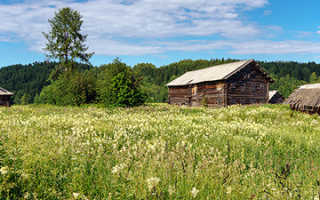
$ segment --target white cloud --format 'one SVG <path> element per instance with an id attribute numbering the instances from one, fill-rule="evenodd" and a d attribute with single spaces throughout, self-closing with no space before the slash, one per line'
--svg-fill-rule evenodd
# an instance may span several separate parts
<path id="1" fill-rule="evenodd" d="M 246 42 L 242 43 L 242 48 L 234 48 L 231 52 L 231 53 L 238 54 L 301 54 L 316 53 L 320 53 L 320 42 L 297 41 L 295 40 L 287 40 L 285 41 L 258 41 Z"/>
<path id="2" fill-rule="evenodd" d="M 179 51 L 196 51 L 219 50 L 224 50 L 232 54 L 241 55 L 247 55 L 268 54 L 272 55 L 281 54 L 301 54 L 316 53 L 320 53 L 320 42 L 312 42 L 292 40 L 280 41 L 261 40 L 247 41 L 221 41 L 192 41 L 180 43 L 162 43 L 164 50 Z"/>
<path id="3" fill-rule="evenodd" d="M 6 5 L 0 4 L 0 17 L 2 21 L 0 28 L 0 35 L 7 35 L 8 38 L 21 39 L 28 43 L 31 49 L 35 49 L 40 50 L 44 43 L 44 39 L 41 32 L 47 32 L 49 28 L 47 20 L 52 17 L 57 9 L 68 6 L 80 11 L 84 18 L 84 31 L 89 35 L 88 40 L 90 48 L 98 54 L 113 55 L 134 55 L 150 53 L 157 53 L 164 50 L 162 48 L 148 45 L 144 41 L 151 41 L 161 38 L 219 35 L 228 38 L 251 37 L 256 35 L 261 31 L 255 25 L 242 22 L 240 18 L 241 13 L 245 10 L 262 7 L 268 3 L 267 0 L 216 0 L 212 1 L 202 0 L 105 0 L 93 0 L 78 2 L 70 0 L 26 0 L 21 3 L 17 3 Z M 133 41 L 142 41 L 138 43 Z"/>
<path id="4" fill-rule="evenodd" d="M 264 13 L 265 16 L 268 16 L 272 14 L 272 10 L 265 10 Z"/>
<path id="5" fill-rule="evenodd" d="M 25 0 L 24 2 L 6 5 L 0 4 L 0 17 L 2 21 L 0 28 L 0 41 L 22 40 L 29 44 L 30 49 L 39 51 L 46 41 L 40 32 L 47 32 L 49 28 L 47 20 L 60 8 L 68 6 L 80 11 L 84 18 L 85 23 L 83 30 L 89 35 L 88 42 L 90 49 L 100 55 L 112 55 L 116 56 L 129 55 L 161 54 L 172 51 L 200 51 L 223 50 L 233 54 L 244 55 L 269 54 L 297 54 L 320 53 L 320 42 L 311 42 L 295 40 L 275 41 L 265 39 L 283 31 L 281 27 L 275 26 L 262 27 L 251 23 L 244 22 L 241 18 L 242 12 L 264 6 L 268 3 L 267 0 L 163 0 L 91 0 L 83 2 L 76 2 L 72 0 Z M 190 40 L 190 36 L 200 37 L 217 35 L 224 38 L 219 40 L 203 40 Z M 264 39 L 258 40 L 260 34 Z M 179 38 L 176 42 L 173 38 Z"/>

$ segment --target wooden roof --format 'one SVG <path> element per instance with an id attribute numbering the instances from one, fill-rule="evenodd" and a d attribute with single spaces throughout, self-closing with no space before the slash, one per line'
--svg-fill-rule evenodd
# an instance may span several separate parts
<path id="1" fill-rule="evenodd" d="M 277 94 L 279 92 L 276 90 L 270 90 L 269 93 L 269 100 L 268 98 L 269 102 L 273 97 L 273 96 Z"/>
<path id="2" fill-rule="evenodd" d="M 285 102 L 286 103 L 288 104 L 303 105 L 315 107 L 319 107 L 320 105 L 320 84 L 309 84 L 301 86 L 292 93 Z"/>
<path id="3" fill-rule="evenodd" d="M 168 87 L 173 86 L 183 86 L 205 82 L 222 80 L 226 80 L 227 79 L 248 65 L 252 63 L 255 63 L 255 61 L 251 59 L 252 60 L 247 60 L 230 63 L 226 64 L 218 65 L 210 67 L 203 69 L 187 72 L 181 76 L 167 84 Z M 261 68 L 260 70 L 265 74 L 266 74 Z M 266 75 L 268 79 L 273 80 L 270 78 Z"/>
<path id="4" fill-rule="evenodd" d="M 13 93 L 8 91 L 8 90 L 5 89 L 0 87 L 0 96 L 10 96 L 15 95 Z"/>

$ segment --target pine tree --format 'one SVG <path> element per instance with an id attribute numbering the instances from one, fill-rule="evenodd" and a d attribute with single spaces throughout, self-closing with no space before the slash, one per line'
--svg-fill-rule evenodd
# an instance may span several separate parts
<path id="1" fill-rule="evenodd" d="M 43 49 L 48 52 L 47 54 L 47 58 L 58 59 L 60 63 L 54 71 L 53 70 L 52 76 L 55 80 L 61 72 L 69 70 L 72 71 L 75 65 L 75 61 L 79 61 L 84 62 L 89 64 L 89 59 L 92 57 L 93 53 L 87 53 L 88 48 L 85 44 L 87 37 L 87 35 L 81 33 L 81 27 L 83 23 L 82 17 L 79 12 L 70 8 L 62 8 L 57 12 L 53 18 L 48 20 L 50 25 L 51 29 L 49 33 L 43 33 L 47 41 L 46 47 Z"/>

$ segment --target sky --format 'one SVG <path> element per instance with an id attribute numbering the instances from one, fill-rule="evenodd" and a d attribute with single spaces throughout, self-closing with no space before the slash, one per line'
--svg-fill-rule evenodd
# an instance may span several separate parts
<path id="1" fill-rule="evenodd" d="M 50 28 L 48 21 L 60 8 L 69 7 L 80 12 L 84 21 L 82 32 L 88 35 L 87 44 L 90 52 L 96 52 L 90 61 L 97 66 L 109 63 L 117 57 L 131 66 L 143 62 L 154 63 L 157 67 L 185 59 L 212 59 L 219 58 L 252 59 L 263 61 L 277 61 L 320 62 L 320 0 L 314 0 L 301 1 L 297 0 L 0 0 L 0 66 L 38 62 L 47 60 L 44 49 L 46 42 L 41 32 L 49 32 Z"/>

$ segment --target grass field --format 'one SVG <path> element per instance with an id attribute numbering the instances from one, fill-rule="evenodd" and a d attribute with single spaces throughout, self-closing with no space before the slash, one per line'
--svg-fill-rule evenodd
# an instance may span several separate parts
<path id="1" fill-rule="evenodd" d="M 273 105 L 243 107 L 235 106 L 219 109 L 193 108 L 183 108 L 161 104 L 154 104 L 149 106 L 128 109 L 120 108 L 107 109 L 91 107 L 87 108 L 43 106 L 14 106 L 10 108 L 0 108 L 0 199 L 150 199 L 319 199 L 320 191 L 320 116 L 293 112 L 286 106 Z"/>

